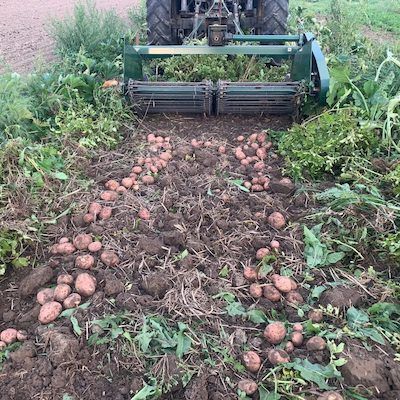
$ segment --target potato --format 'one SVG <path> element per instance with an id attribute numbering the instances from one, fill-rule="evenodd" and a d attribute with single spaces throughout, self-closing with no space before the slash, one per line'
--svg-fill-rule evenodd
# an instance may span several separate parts
<path id="1" fill-rule="evenodd" d="M 111 191 L 115 191 L 120 185 L 119 184 L 116 180 L 110 180 L 105 183 L 105 188 Z"/>
<path id="2" fill-rule="evenodd" d="M 109 267 L 113 267 L 117 266 L 120 260 L 119 259 L 119 258 L 114 252 L 110 251 L 104 251 L 101 255 L 101 260 L 105 265 Z"/>
<path id="3" fill-rule="evenodd" d="M 259 144 L 255 142 L 254 142 L 252 143 L 251 144 L 251 148 L 254 148 L 252 149 L 257 150 L 259 148 Z"/>
<path id="4" fill-rule="evenodd" d="M 270 225 L 274 228 L 277 229 L 281 229 L 285 226 L 286 222 L 285 217 L 279 212 L 273 212 L 273 213 L 269 215 L 267 220 Z"/>
<path id="5" fill-rule="evenodd" d="M 69 255 L 73 254 L 76 250 L 75 246 L 71 243 L 65 243 L 57 245 L 57 252 L 62 255 Z"/>
<path id="6" fill-rule="evenodd" d="M 85 255 L 81 255 L 76 258 L 75 262 L 75 266 L 78 268 L 87 270 L 93 268 L 94 264 L 95 264 L 95 260 L 93 256 L 89 254 Z"/>
<path id="7" fill-rule="evenodd" d="M 263 185 L 264 190 L 268 190 L 269 188 L 269 181 L 265 182 L 264 187 Z"/>
<path id="8" fill-rule="evenodd" d="M 0 340 L 8 345 L 9 345 L 13 343 L 17 340 L 17 330 L 12 328 L 8 328 L 8 329 L 3 330 L 0 335 Z"/>
<path id="9" fill-rule="evenodd" d="M 39 314 L 38 319 L 41 324 L 48 324 L 53 321 L 59 316 L 62 311 L 62 307 L 60 303 L 53 301 L 46 303 L 41 307 Z"/>
<path id="10" fill-rule="evenodd" d="M 120 186 L 116 189 L 116 193 L 121 194 L 125 193 L 126 191 L 127 193 L 127 188 L 121 185 L 122 186 Z"/>
<path id="11" fill-rule="evenodd" d="M 236 159 L 241 160 L 242 160 L 246 159 L 246 155 L 241 148 L 237 148 L 235 152 L 235 155 Z"/>
<path id="12" fill-rule="evenodd" d="M 72 293 L 64 300 L 63 305 L 65 309 L 69 309 L 73 308 L 78 307 L 81 302 L 81 296 L 77 293 Z"/>
<path id="13" fill-rule="evenodd" d="M 303 336 L 301 332 L 295 332 L 297 331 L 293 332 L 291 336 L 291 340 L 292 342 L 295 347 L 299 347 L 303 344 L 303 340 L 304 340 Z"/>
<path id="14" fill-rule="evenodd" d="M 5 342 L 1 341 L 0 342 L 0 351 L 6 348 L 7 346 L 7 344 Z"/>
<path id="15" fill-rule="evenodd" d="M 256 254 L 256 258 L 257 260 L 261 260 L 270 253 L 270 249 L 266 248 L 261 248 L 257 250 Z"/>
<path id="16" fill-rule="evenodd" d="M 326 347 L 326 342 L 323 338 L 318 336 L 314 336 L 309 339 L 306 344 L 306 347 L 308 351 L 321 351 L 325 349 Z"/>
<path id="17" fill-rule="evenodd" d="M 308 314 L 308 318 L 314 323 L 318 323 L 322 321 L 323 319 L 323 311 L 318 309 L 312 309 L 314 310 L 310 310 Z"/>
<path id="18" fill-rule="evenodd" d="M 257 155 L 258 159 L 263 160 L 266 158 L 267 154 L 266 150 L 263 148 L 258 148 L 256 151 L 256 157 Z"/>
<path id="19" fill-rule="evenodd" d="M 268 324 L 265 329 L 263 334 L 267 341 L 272 344 L 278 344 L 282 342 L 283 341 L 285 337 L 287 332 L 285 326 L 282 322 L 274 322 L 269 324 Z"/>
<path id="20" fill-rule="evenodd" d="M 42 305 L 43 305 L 46 303 L 54 300 L 54 290 L 50 288 L 45 288 L 47 289 L 43 289 L 38 292 L 36 298 L 38 303 Z"/>
<path id="21" fill-rule="evenodd" d="M 143 168 L 140 166 L 134 166 L 132 169 L 132 173 L 139 174 L 141 174 L 143 172 Z"/>
<path id="22" fill-rule="evenodd" d="M 109 207 L 103 207 L 99 215 L 100 219 L 105 220 L 110 219 L 112 215 L 112 209 Z"/>
<path id="23" fill-rule="evenodd" d="M 248 166 L 250 164 L 249 160 L 245 159 L 241 159 L 243 160 L 240 160 L 241 165 L 246 166 Z"/>
<path id="24" fill-rule="evenodd" d="M 17 333 L 17 340 L 22 342 L 23 341 L 27 340 L 28 339 L 28 335 L 26 331 L 24 330 L 18 330 Z"/>
<path id="25" fill-rule="evenodd" d="M 62 274 L 58 276 L 57 280 L 57 284 L 63 284 L 72 285 L 72 284 L 74 280 L 73 276 L 69 274 Z"/>
<path id="26" fill-rule="evenodd" d="M 290 360 L 290 358 L 286 351 L 279 349 L 273 349 L 268 352 L 268 359 L 272 365 L 277 365 L 283 363 L 288 363 Z"/>
<path id="27" fill-rule="evenodd" d="M 171 154 L 167 152 L 162 152 L 164 153 L 161 153 L 159 157 L 160 157 L 160 159 L 167 162 L 171 160 L 172 156 Z"/>
<path id="28" fill-rule="evenodd" d="M 92 214 L 88 213 L 83 216 L 83 221 L 87 224 L 93 223 L 95 219 L 95 216 Z"/>
<path id="29" fill-rule="evenodd" d="M 268 285 L 263 288 L 263 296 L 267 299 L 272 302 L 279 302 L 281 299 L 281 293 L 272 285 Z"/>
<path id="30" fill-rule="evenodd" d="M 242 356 L 244 364 L 247 370 L 254 373 L 258 371 L 260 369 L 261 365 L 261 360 L 259 356 L 256 352 L 252 351 L 247 351 Z"/>
<path id="31" fill-rule="evenodd" d="M 316 399 L 319 400 L 343 400 L 343 398 L 339 393 L 331 391 L 324 393 Z"/>
<path id="32" fill-rule="evenodd" d="M 146 175 L 141 178 L 141 179 L 144 184 L 149 185 L 154 184 L 155 181 L 153 176 L 149 175 Z"/>
<path id="33" fill-rule="evenodd" d="M 258 139 L 257 138 L 258 135 L 254 133 L 255 134 L 251 134 L 249 137 L 249 142 L 253 143 L 254 142 Z"/>
<path id="34" fill-rule="evenodd" d="M 256 382 L 252 380 L 248 379 L 243 379 L 239 381 L 238 385 L 238 389 L 245 393 L 246 395 L 250 396 L 257 392 L 258 390 L 258 386 Z"/>
<path id="35" fill-rule="evenodd" d="M 274 285 L 280 292 L 285 293 L 289 293 L 292 289 L 291 279 L 289 277 L 285 276 L 281 276 L 277 274 L 275 274 L 271 276 L 271 280 Z"/>
<path id="36" fill-rule="evenodd" d="M 291 283 L 292 291 L 297 290 L 297 283 L 292 279 L 291 278 Z"/>
<path id="37" fill-rule="evenodd" d="M 261 298 L 263 293 L 263 289 L 262 288 L 259 284 L 255 283 L 254 283 L 252 284 L 251 284 L 249 289 L 250 295 L 254 298 Z"/>
<path id="38" fill-rule="evenodd" d="M 140 209 L 138 213 L 138 217 L 143 220 L 149 220 L 150 218 L 150 213 L 148 209 L 144 208 L 142 209 Z"/>
<path id="39" fill-rule="evenodd" d="M 304 304 L 304 300 L 300 293 L 296 291 L 290 291 L 290 292 L 286 294 L 285 298 L 289 305 L 299 305 Z"/>
<path id="40" fill-rule="evenodd" d="M 268 150 L 272 148 L 273 144 L 270 140 L 269 142 L 267 142 L 264 146 L 265 149 Z"/>
<path id="41" fill-rule="evenodd" d="M 156 141 L 156 136 L 152 133 L 151 133 L 147 135 L 147 141 L 150 143 L 152 143 Z"/>
<path id="42" fill-rule="evenodd" d="M 255 177 L 254 177 L 251 182 L 254 186 L 254 184 L 259 184 L 259 178 Z"/>
<path id="43" fill-rule="evenodd" d="M 246 280 L 253 282 L 257 280 L 257 272 L 255 268 L 249 267 L 245 267 L 244 270 L 243 274 Z"/>
<path id="44" fill-rule="evenodd" d="M 294 344 L 290 341 L 288 341 L 285 346 L 285 350 L 288 354 L 293 352 L 294 350 Z"/>
<path id="45" fill-rule="evenodd" d="M 102 247 L 102 243 L 98 241 L 93 241 L 95 242 L 90 243 L 88 247 L 88 250 L 91 252 L 96 252 L 100 251 Z"/>
<path id="46" fill-rule="evenodd" d="M 164 142 L 164 138 L 161 136 L 157 136 L 156 138 L 156 142 L 159 143 L 160 143 Z"/>
<path id="47" fill-rule="evenodd" d="M 96 291 L 97 281 L 95 277 L 87 273 L 82 273 L 77 276 L 75 283 L 75 288 L 78 294 L 79 294 L 84 297 L 88 297 L 93 295 Z"/>
<path id="48" fill-rule="evenodd" d="M 246 180 L 243 184 L 243 186 L 247 188 L 247 189 L 251 189 L 252 185 L 251 182 L 247 181 Z"/>
<path id="49" fill-rule="evenodd" d="M 118 194 L 114 191 L 105 191 L 101 193 L 100 198 L 105 201 L 108 202 L 112 202 L 117 200 L 118 198 Z"/>
<path id="50" fill-rule="evenodd" d="M 253 184 L 251 190 L 254 192 L 260 192 L 264 191 L 264 187 L 263 186 L 258 184 Z"/>
<path id="51" fill-rule="evenodd" d="M 59 244 L 64 244 L 69 242 L 69 238 L 65 237 L 63 237 L 59 240 Z"/>
<path id="52" fill-rule="evenodd" d="M 87 249 L 88 246 L 93 240 L 90 234 L 80 234 L 76 236 L 73 241 L 74 246 L 79 250 L 82 250 Z"/>
<path id="53" fill-rule="evenodd" d="M 124 186 L 127 189 L 131 188 L 134 184 L 134 180 L 132 178 L 128 177 L 124 178 L 123 178 L 121 182 L 123 187 Z"/>
<path id="54" fill-rule="evenodd" d="M 271 248 L 276 250 L 280 248 L 280 242 L 276 240 L 272 240 L 270 243 Z"/>
<path id="55" fill-rule="evenodd" d="M 260 161 L 254 164 L 254 170 L 258 172 L 264 170 L 265 166 L 264 162 Z"/>
<path id="56" fill-rule="evenodd" d="M 261 144 L 263 144 L 265 141 L 267 136 L 265 132 L 262 132 L 258 134 L 257 137 L 257 141 Z"/>
<path id="57" fill-rule="evenodd" d="M 96 202 L 92 202 L 89 206 L 88 212 L 93 215 L 96 216 L 100 214 L 102 207 L 99 203 Z"/>
<path id="58" fill-rule="evenodd" d="M 59 302 L 61 303 L 71 294 L 72 290 L 70 286 L 66 284 L 60 284 L 59 286 L 58 284 L 54 290 L 54 300 Z"/>
<path id="59" fill-rule="evenodd" d="M 301 323 L 294 323 L 292 328 L 294 332 L 295 331 L 297 332 L 301 332 L 303 331 L 303 327 Z"/>
<path id="60" fill-rule="evenodd" d="M 237 141 L 242 142 L 244 141 L 245 137 L 242 135 L 241 135 L 237 137 Z"/>
<path id="61" fill-rule="evenodd" d="M 226 147 L 224 146 L 219 146 L 218 150 L 219 154 L 225 154 L 226 152 Z"/>

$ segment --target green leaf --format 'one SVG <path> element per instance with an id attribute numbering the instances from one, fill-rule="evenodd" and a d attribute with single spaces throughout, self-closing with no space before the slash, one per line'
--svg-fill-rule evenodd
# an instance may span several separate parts
<path id="1" fill-rule="evenodd" d="M 157 395 L 160 395 L 160 390 L 157 386 L 153 385 L 149 385 L 145 382 L 145 386 L 137 393 L 130 399 L 133 400 L 149 400 L 153 398 Z"/>
<path id="2" fill-rule="evenodd" d="M 347 320 L 349 325 L 352 329 L 360 326 L 365 324 L 369 322 L 369 318 L 367 313 L 361 310 L 356 309 L 353 305 L 352 308 L 351 306 L 347 311 Z"/>
<path id="3" fill-rule="evenodd" d="M 247 311 L 247 316 L 249 319 L 251 321 L 256 324 L 259 324 L 268 322 L 267 316 L 266 315 L 262 310 L 254 309 L 252 310 Z"/>
<path id="4" fill-rule="evenodd" d="M 242 316 L 246 314 L 246 311 L 242 304 L 239 302 L 231 302 L 226 308 L 226 310 L 229 316 L 233 317 L 238 316 Z"/>
<path id="5" fill-rule="evenodd" d="M 57 179 L 62 180 L 64 181 L 69 179 L 68 175 L 62 172 L 55 172 L 53 175 L 53 177 Z"/>
<path id="6" fill-rule="evenodd" d="M 328 264 L 335 264 L 341 260 L 345 257 L 345 253 L 343 252 L 331 252 L 333 253 L 328 253 L 326 260 Z"/>
<path id="7" fill-rule="evenodd" d="M 177 343 L 176 354 L 178 358 L 182 358 L 184 356 L 183 355 L 187 354 L 191 347 L 192 343 L 192 342 L 191 338 L 186 335 L 183 331 L 180 331 L 177 335 Z"/>
<path id="8" fill-rule="evenodd" d="M 327 288 L 326 286 L 316 286 L 312 289 L 311 293 L 311 297 L 314 299 L 319 299 L 321 295 Z"/>
<path id="9" fill-rule="evenodd" d="M 305 247 L 304 254 L 306 259 L 307 265 L 311 268 L 315 268 L 316 266 L 323 265 L 326 258 L 327 249 L 325 245 L 321 243 L 314 232 L 318 232 L 318 227 L 321 226 L 322 228 L 322 223 L 311 230 L 306 226 L 304 226 L 304 239 Z"/>
<path id="10" fill-rule="evenodd" d="M 76 335 L 79 336 L 82 334 L 82 331 L 80 327 L 77 318 L 71 315 L 70 320 L 72 324 L 73 330 Z"/>
<path id="11" fill-rule="evenodd" d="M 226 265 L 220 270 L 219 275 L 222 278 L 226 278 L 229 274 L 229 267 Z"/>

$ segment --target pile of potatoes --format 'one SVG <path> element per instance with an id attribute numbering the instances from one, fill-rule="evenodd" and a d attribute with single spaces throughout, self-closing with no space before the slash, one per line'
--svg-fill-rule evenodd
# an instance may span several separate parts
<path id="1" fill-rule="evenodd" d="M 21 342 L 27 340 L 28 336 L 26 331 L 14 329 L 15 328 L 8 328 L 0 332 L 0 351 L 2 350 L 9 345 L 14 343 L 18 341 Z"/>
<path id="2" fill-rule="evenodd" d="M 267 140 L 267 134 L 264 132 L 250 135 L 247 140 L 242 135 L 237 137 L 239 144 L 234 150 L 234 154 L 237 160 L 239 160 L 242 165 L 251 169 L 255 176 L 250 181 L 245 181 L 243 185 L 250 190 L 254 192 L 261 192 L 269 189 L 270 178 L 265 173 L 267 167 L 264 161 L 267 157 L 268 153 L 272 146 L 272 142 Z"/>
<path id="3" fill-rule="evenodd" d="M 42 289 L 37 293 L 36 300 L 41 306 L 38 319 L 41 324 L 48 324 L 54 321 L 61 313 L 63 309 L 68 309 L 75 308 L 79 306 L 83 298 L 91 297 L 95 293 L 97 285 L 97 281 L 95 277 L 88 273 L 84 272 L 77 275 L 76 280 L 71 274 L 62 274 L 58 276 L 56 288 L 46 288 Z"/>

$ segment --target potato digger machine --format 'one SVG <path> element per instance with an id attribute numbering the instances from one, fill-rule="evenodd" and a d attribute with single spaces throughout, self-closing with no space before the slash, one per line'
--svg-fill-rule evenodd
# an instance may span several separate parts
<path id="1" fill-rule="evenodd" d="M 133 106 L 139 113 L 199 113 L 209 115 L 236 114 L 286 114 L 297 115 L 306 97 L 324 105 L 329 87 L 329 74 L 325 59 L 320 47 L 312 33 L 286 34 L 288 14 L 288 0 L 147 0 L 148 46 L 126 40 L 124 48 L 124 85 L 125 91 Z M 178 82 L 150 81 L 143 71 L 143 63 L 148 60 L 191 55 L 225 55 L 230 56 L 245 55 L 265 58 L 268 62 L 277 64 L 283 60 L 291 60 L 290 72 L 284 82 L 232 82 L 224 80 L 213 82 L 206 80 L 199 82 Z M 190 39 L 203 39 L 204 44 L 193 44 Z"/>

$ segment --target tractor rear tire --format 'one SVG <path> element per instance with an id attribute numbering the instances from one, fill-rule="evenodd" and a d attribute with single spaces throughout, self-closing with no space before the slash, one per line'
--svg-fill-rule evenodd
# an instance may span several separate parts
<path id="1" fill-rule="evenodd" d="M 279 35 L 286 34 L 287 30 L 287 26 L 289 11 L 289 0 L 260 0 L 262 9 L 261 11 L 262 19 L 262 23 L 261 34 L 267 35 L 272 34 Z"/>
<path id="2" fill-rule="evenodd" d="M 153 45 L 166 45 L 177 44 L 172 31 L 172 0 L 147 0 L 147 20 L 148 40 L 148 44 Z"/>

